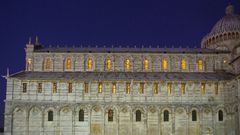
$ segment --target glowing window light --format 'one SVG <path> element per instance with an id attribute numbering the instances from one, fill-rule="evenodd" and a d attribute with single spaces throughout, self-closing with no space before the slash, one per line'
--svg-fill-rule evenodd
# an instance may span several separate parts
<path id="1" fill-rule="evenodd" d="M 130 66 L 131 63 L 129 59 L 126 59 L 125 62 L 125 70 L 128 71 L 130 70 L 131 64 Z"/>
<path id="2" fill-rule="evenodd" d="M 163 69 L 165 72 L 168 68 L 168 61 L 165 57 L 163 60 Z"/>
<path id="3" fill-rule="evenodd" d="M 145 59 L 144 62 L 144 67 L 145 71 L 148 71 L 149 69 L 149 63 L 148 59 Z"/>
<path id="4" fill-rule="evenodd" d="M 203 60 L 201 59 L 199 59 L 197 63 L 198 65 L 198 71 L 203 71 L 204 65 L 203 64 Z"/>
<path id="5" fill-rule="evenodd" d="M 92 70 L 93 66 L 93 62 L 92 58 L 89 58 L 87 62 L 87 68 L 88 70 Z"/>
<path id="6" fill-rule="evenodd" d="M 130 94 L 131 89 L 130 88 L 130 82 L 127 82 L 126 85 L 126 94 Z"/>
<path id="7" fill-rule="evenodd" d="M 186 70 L 186 66 L 187 68 L 186 63 L 186 59 L 182 59 L 181 64 L 182 70 Z"/>
<path id="8" fill-rule="evenodd" d="M 158 94 L 158 83 L 154 83 L 154 87 L 153 85 L 154 89 L 153 87 L 154 91 L 154 94 Z"/>
<path id="9" fill-rule="evenodd" d="M 112 94 L 116 94 L 116 83 L 112 83 Z"/>
<path id="10" fill-rule="evenodd" d="M 167 88 L 169 97 L 172 93 L 172 83 L 170 81 L 168 84 L 167 82 Z"/>
<path id="11" fill-rule="evenodd" d="M 201 91 L 202 95 L 205 95 L 205 83 L 201 83 Z"/>
<path id="12" fill-rule="evenodd" d="M 185 95 L 185 91 L 186 83 L 181 83 L 181 89 L 182 95 Z"/>
<path id="13" fill-rule="evenodd" d="M 101 81 L 98 85 L 98 93 L 102 93 L 103 85 L 102 87 L 102 83 Z"/>
<path id="14" fill-rule="evenodd" d="M 69 70 L 72 68 L 72 62 L 70 58 L 67 58 L 66 65 L 66 69 Z"/>
<path id="15" fill-rule="evenodd" d="M 110 58 L 108 59 L 107 60 L 107 69 L 109 72 L 112 68 L 112 62 Z"/>

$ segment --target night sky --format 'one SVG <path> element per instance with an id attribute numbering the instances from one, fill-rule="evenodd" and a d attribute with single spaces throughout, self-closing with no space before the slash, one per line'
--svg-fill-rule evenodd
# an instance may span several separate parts
<path id="1" fill-rule="evenodd" d="M 11 74 L 23 70 L 25 65 L 25 55 L 24 48 L 30 36 L 33 38 L 38 35 L 42 44 L 46 46 L 52 45 L 53 46 L 77 46 L 81 45 L 86 46 L 108 46 L 112 45 L 117 46 L 121 45 L 122 47 L 135 45 L 139 47 L 143 45 L 146 47 L 150 46 L 171 47 L 200 47 L 202 37 L 208 33 L 216 22 L 225 14 L 225 8 L 228 4 L 230 0 L 144 0 L 57 0 L 1 0 L 0 5 L 0 30 L 1 58 L 0 71 L 1 75 L 5 75 L 8 66 Z M 6 83 L 5 79 L 1 77 L 0 82 L 0 128 L 3 127 L 3 118 Z M 240 0 L 231 0 L 239 14 Z"/>

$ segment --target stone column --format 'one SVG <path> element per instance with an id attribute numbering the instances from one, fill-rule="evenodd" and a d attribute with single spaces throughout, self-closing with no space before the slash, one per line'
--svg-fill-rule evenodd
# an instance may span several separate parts
<path id="1" fill-rule="evenodd" d="M 171 109 L 172 114 L 171 112 L 172 116 L 171 114 L 172 122 L 172 135 L 175 135 L 175 106 L 172 106 L 172 111 Z"/>

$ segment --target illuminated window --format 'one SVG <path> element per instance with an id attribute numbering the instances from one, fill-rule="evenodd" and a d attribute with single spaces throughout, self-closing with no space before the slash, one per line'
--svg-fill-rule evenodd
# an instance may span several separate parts
<path id="1" fill-rule="evenodd" d="M 158 83 L 154 83 L 153 86 L 154 94 L 158 94 Z"/>
<path id="2" fill-rule="evenodd" d="M 164 114 L 164 122 L 170 121 L 169 120 L 169 111 L 167 110 L 165 110 L 163 116 Z"/>
<path id="3" fill-rule="evenodd" d="M 197 63 L 198 67 L 198 71 L 203 71 L 204 65 L 203 60 L 201 59 L 199 59 Z"/>
<path id="4" fill-rule="evenodd" d="M 72 93 L 72 83 L 68 83 L 68 93 Z"/>
<path id="5" fill-rule="evenodd" d="M 181 83 L 181 89 L 182 95 L 185 95 L 185 91 L 186 83 Z"/>
<path id="6" fill-rule="evenodd" d="M 116 83 L 114 83 L 116 82 L 112 83 L 112 94 L 116 94 Z"/>
<path id="7" fill-rule="evenodd" d="M 72 68 L 72 63 L 71 58 L 67 58 L 66 61 L 66 69 L 69 70 Z"/>
<path id="8" fill-rule="evenodd" d="M 111 108 L 108 112 L 108 121 L 111 122 L 113 121 L 113 115 L 114 113 L 112 109 Z"/>
<path id="9" fill-rule="evenodd" d="M 84 121 L 84 110 L 82 109 L 80 109 L 79 114 L 79 121 Z"/>
<path id="10" fill-rule="evenodd" d="M 205 83 L 201 83 L 201 91 L 202 95 L 205 95 Z"/>
<path id="11" fill-rule="evenodd" d="M 140 94 L 144 94 L 144 83 L 142 81 L 140 84 Z"/>
<path id="12" fill-rule="evenodd" d="M 125 71 L 129 71 L 131 67 L 131 63 L 130 59 L 126 59 L 124 63 L 125 64 L 124 68 L 125 66 Z"/>
<path id="13" fill-rule="evenodd" d="M 89 87 L 87 82 L 85 82 L 84 85 L 84 89 L 85 93 L 88 93 L 88 87 Z"/>
<path id="14" fill-rule="evenodd" d="M 52 60 L 49 58 L 47 58 L 45 64 L 45 70 L 50 70 L 52 66 Z"/>
<path id="15" fill-rule="evenodd" d="M 27 61 L 27 71 L 31 71 L 32 69 L 32 59 L 28 58 Z"/>
<path id="16" fill-rule="evenodd" d="M 101 81 L 100 83 L 99 81 L 98 88 L 98 93 L 102 93 L 103 86 Z"/>
<path id="17" fill-rule="evenodd" d="M 163 69 L 165 72 L 168 68 L 168 60 L 165 58 L 164 58 L 162 63 L 163 65 Z"/>
<path id="18" fill-rule="evenodd" d="M 142 111 L 138 110 L 136 112 L 136 119 L 137 123 L 139 121 L 141 121 L 141 112 Z"/>
<path id="19" fill-rule="evenodd" d="M 182 70 L 185 71 L 187 66 L 186 67 L 187 62 L 186 64 L 186 59 L 182 59 L 181 64 Z"/>
<path id="20" fill-rule="evenodd" d="M 131 91 L 130 87 L 130 83 L 128 81 L 126 84 L 126 94 L 130 94 L 130 89 Z"/>
<path id="21" fill-rule="evenodd" d="M 22 84 L 23 88 L 23 93 L 26 93 L 27 91 L 27 83 L 24 83 Z"/>
<path id="22" fill-rule="evenodd" d="M 106 62 L 108 72 L 109 71 L 113 70 L 112 69 L 112 61 L 109 57 Z"/>
<path id="23" fill-rule="evenodd" d="M 92 70 L 93 68 L 93 62 L 92 58 L 88 58 L 87 64 L 87 68 L 88 70 Z"/>
<path id="24" fill-rule="evenodd" d="M 53 121 L 53 111 L 48 111 L 48 121 Z"/>
<path id="25" fill-rule="evenodd" d="M 149 63 L 148 59 L 145 59 L 144 62 L 144 70 L 147 71 L 149 70 Z"/>
<path id="26" fill-rule="evenodd" d="M 42 83 L 38 83 L 37 89 L 38 93 L 42 93 Z"/>
<path id="27" fill-rule="evenodd" d="M 57 83 L 55 82 L 51 83 L 53 84 L 53 93 L 57 93 Z"/>
<path id="28" fill-rule="evenodd" d="M 172 83 L 168 82 L 170 83 L 167 83 L 167 88 L 169 97 L 172 93 Z"/>
<path id="29" fill-rule="evenodd" d="M 197 114 L 196 110 L 193 110 L 192 113 L 192 121 L 197 121 Z"/>
<path id="30" fill-rule="evenodd" d="M 224 111 L 220 110 L 218 112 L 218 121 L 223 121 L 223 112 Z"/>
<path id="31" fill-rule="evenodd" d="M 218 82 L 214 83 L 215 95 L 218 95 L 218 83 L 216 83 Z"/>

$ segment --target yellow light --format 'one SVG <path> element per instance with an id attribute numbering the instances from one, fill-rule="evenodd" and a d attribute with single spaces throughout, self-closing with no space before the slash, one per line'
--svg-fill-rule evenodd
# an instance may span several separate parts
<path id="1" fill-rule="evenodd" d="M 112 62 L 110 58 L 108 59 L 107 60 L 107 70 L 110 71 L 112 67 Z"/>
<path id="2" fill-rule="evenodd" d="M 112 93 L 115 94 L 116 94 L 116 83 L 113 83 L 112 86 Z"/>
<path id="3" fill-rule="evenodd" d="M 148 71 L 149 67 L 149 63 L 148 59 L 145 59 L 144 61 L 144 65 L 145 71 Z"/>
<path id="4" fill-rule="evenodd" d="M 98 90 L 99 88 L 98 93 L 102 93 L 102 83 L 100 82 L 98 86 Z"/>
<path id="5" fill-rule="evenodd" d="M 158 94 L 158 83 L 154 83 L 154 94 Z"/>
<path id="6" fill-rule="evenodd" d="M 168 68 L 168 62 L 166 58 L 164 58 L 163 61 L 163 69 L 165 72 Z"/>
<path id="7" fill-rule="evenodd" d="M 126 84 L 126 93 L 129 94 L 130 94 L 130 83 L 128 81 Z"/>
<path id="8" fill-rule="evenodd" d="M 126 59 L 125 62 L 125 70 L 128 71 L 130 70 L 130 63 L 131 63 L 129 59 Z"/>
<path id="9" fill-rule="evenodd" d="M 203 62 L 203 60 L 199 59 L 198 62 L 198 69 L 199 71 L 203 71 L 203 65 L 204 67 Z"/>
<path id="10" fill-rule="evenodd" d="M 170 83 L 167 83 L 168 95 L 170 96 L 172 93 L 172 83 L 168 82 Z"/>
<path id="11" fill-rule="evenodd" d="M 186 70 L 186 59 L 182 59 L 181 64 L 182 66 L 182 70 Z"/>
<path id="12" fill-rule="evenodd" d="M 202 95 L 205 95 L 205 83 L 201 83 L 201 89 Z"/>
<path id="13" fill-rule="evenodd" d="M 227 60 L 224 59 L 223 62 L 225 65 L 227 62 Z"/>
<path id="14" fill-rule="evenodd" d="M 72 65 L 71 59 L 69 58 L 68 57 L 67 61 L 66 65 L 67 63 L 66 68 L 67 69 L 69 69 L 67 70 L 71 69 Z"/>
<path id="15" fill-rule="evenodd" d="M 182 95 L 185 95 L 185 89 L 186 83 L 181 83 L 181 87 Z"/>
<path id="16" fill-rule="evenodd" d="M 88 65 L 88 70 L 92 70 L 93 65 L 93 61 L 92 58 L 89 58 L 87 63 Z"/>

